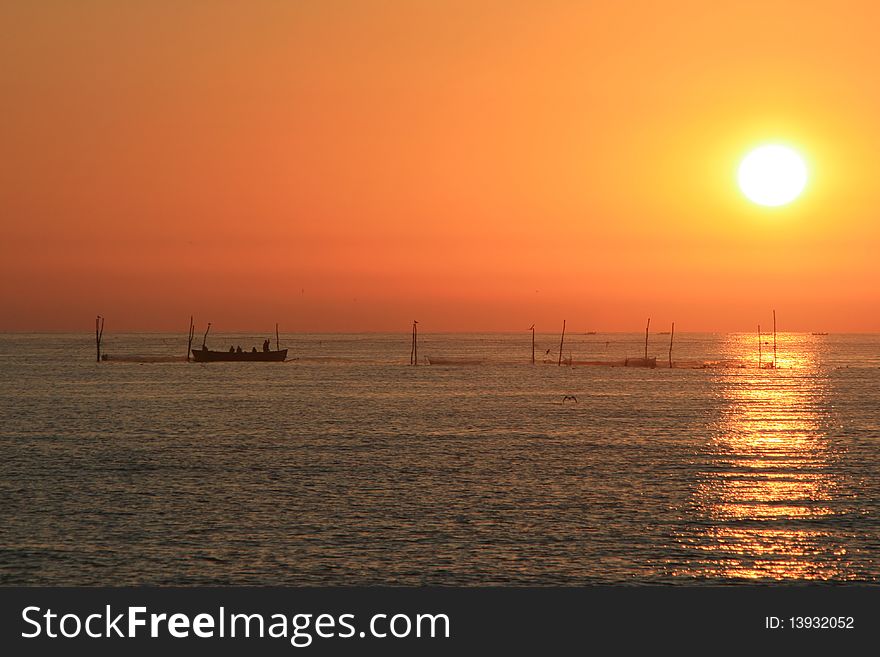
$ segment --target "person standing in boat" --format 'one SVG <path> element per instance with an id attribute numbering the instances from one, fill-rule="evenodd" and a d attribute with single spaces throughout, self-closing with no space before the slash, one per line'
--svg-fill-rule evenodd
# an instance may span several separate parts
<path id="1" fill-rule="evenodd" d="M 235 348 L 232 346 L 230 346 L 229 351 L 229 353 L 233 353 L 235 352 Z"/>
<path id="2" fill-rule="evenodd" d="M 242 349 L 240 345 L 239 344 L 236 348 L 236 353 L 242 353 Z"/>
<path id="3" fill-rule="evenodd" d="M 270 350 L 270 343 L 269 339 L 266 339 L 263 344 L 263 351 L 265 352 L 269 352 Z"/>

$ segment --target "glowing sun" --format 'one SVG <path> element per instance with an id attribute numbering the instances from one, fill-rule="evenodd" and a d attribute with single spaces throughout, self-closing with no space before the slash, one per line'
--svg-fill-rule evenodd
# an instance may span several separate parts
<path id="1" fill-rule="evenodd" d="M 744 195 L 753 202 L 765 206 L 781 206 L 795 200 L 802 192 L 807 182 L 808 176 L 807 168 L 801 156 L 793 149 L 780 145 L 765 145 L 752 150 L 742 161 L 738 170 L 738 184 Z"/>

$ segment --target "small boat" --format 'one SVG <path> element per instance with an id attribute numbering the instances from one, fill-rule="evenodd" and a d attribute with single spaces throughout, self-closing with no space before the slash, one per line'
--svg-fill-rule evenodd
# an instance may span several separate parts
<path id="1" fill-rule="evenodd" d="M 288 350 L 284 349 L 272 351 L 217 351 L 204 349 L 193 349 L 192 352 L 194 362 L 281 362 L 286 359 Z"/>
<path id="2" fill-rule="evenodd" d="M 282 362 L 286 360 L 288 349 L 269 350 L 270 343 L 268 338 L 263 342 L 263 351 L 257 351 L 255 347 L 250 351 L 243 351 L 240 347 L 236 350 L 220 351 L 209 350 L 206 345 L 207 336 L 211 328 L 211 323 L 209 322 L 203 338 L 201 349 L 191 349 L 193 362 Z M 278 327 L 276 323 L 276 346 L 278 346 Z"/>
<path id="3" fill-rule="evenodd" d="M 426 359 L 430 365 L 479 365 L 485 362 L 483 359 L 467 358 L 443 357 L 426 357 Z"/>
<path id="4" fill-rule="evenodd" d="M 810 334 L 814 336 L 825 336 L 830 335 L 826 332 L 814 332 Z"/>
<path id="5" fill-rule="evenodd" d="M 641 367 L 656 368 L 656 357 L 650 357 L 648 358 L 627 358 L 624 362 L 624 366 L 629 367 Z"/>

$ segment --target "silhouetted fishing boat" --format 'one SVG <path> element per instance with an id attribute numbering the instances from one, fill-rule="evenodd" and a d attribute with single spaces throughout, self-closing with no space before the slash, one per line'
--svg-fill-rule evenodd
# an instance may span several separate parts
<path id="1" fill-rule="evenodd" d="M 430 365 L 479 365 L 485 363 L 484 359 L 465 358 L 443 357 L 425 357 Z"/>
<path id="2" fill-rule="evenodd" d="M 624 362 L 624 366 L 629 367 L 641 367 L 656 368 L 656 357 L 650 357 L 648 358 L 627 358 Z"/>
<path id="3" fill-rule="evenodd" d="M 273 351 L 216 351 L 205 349 L 193 349 L 192 352 L 194 362 L 281 362 L 286 359 L 288 350 L 284 349 Z"/>
<path id="4" fill-rule="evenodd" d="M 211 328 L 211 323 L 209 322 L 203 338 L 201 349 L 191 349 L 193 362 L 282 362 L 286 359 L 288 350 L 284 349 L 271 350 L 269 338 L 264 341 L 262 351 L 257 351 L 255 347 L 250 351 L 243 351 L 240 346 L 236 349 L 231 348 L 227 351 L 219 351 L 209 350 L 206 345 L 207 336 Z M 278 326 L 276 323 L 276 347 L 279 346 Z M 190 341 L 192 338 L 192 327 L 190 333 Z"/>

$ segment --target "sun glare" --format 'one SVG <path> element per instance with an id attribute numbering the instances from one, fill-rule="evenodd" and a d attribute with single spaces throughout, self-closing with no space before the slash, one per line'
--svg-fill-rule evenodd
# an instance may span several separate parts
<path id="1" fill-rule="evenodd" d="M 738 184 L 744 195 L 751 201 L 760 205 L 773 207 L 784 205 L 793 201 L 801 194 L 807 182 L 808 174 L 806 166 L 801 156 L 791 148 L 779 145 L 765 145 L 752 150 L 742 161 L 738 170 Z"/>

